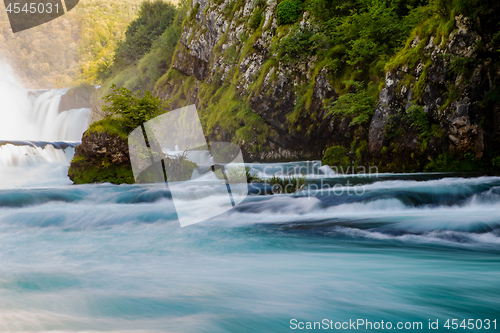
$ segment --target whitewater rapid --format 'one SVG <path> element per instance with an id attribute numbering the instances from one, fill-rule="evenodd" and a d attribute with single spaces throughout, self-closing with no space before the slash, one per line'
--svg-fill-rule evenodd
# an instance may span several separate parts
<path id="1" fill-rule="evenodd" d="M 312 320 L 362 318 L 374 321 L 422 321 L 452 318 L 494 319 L 500 312 L 498 274 L 500 267 L 500 177 L 471 178 L 422 175 L 380 175 L 390 180 L 364 180 L 365 194 L 357 196 L 305 190 L 301 193 L 285 195 L 250 195 L 236 208 L 202 223 L 180 229 L 175 210 L 178 204 L 197 209 L 189 195 L 174 206 L 170 192 L 164 186 L 112 185 L 108 184 L 0 190 L 0 331 L 11 332 L 194 332 L 288 332 L 290 319 Z M 220 198 L 216 194 L 205 197 L 204 206 L 217 205 Z M 328 177 L 326 181 L 346 186 L 344 177 Z"/>

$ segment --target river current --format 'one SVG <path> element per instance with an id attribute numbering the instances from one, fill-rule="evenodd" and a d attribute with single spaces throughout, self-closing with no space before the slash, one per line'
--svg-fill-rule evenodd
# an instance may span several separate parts
<path id="1" fill-rule="evenodd" d="M 500 177 L 448 174 L 388 174 L 361 176 L 335 174 L 318 162 L 295 162 L 286 164 L 250 165 L 262 177 L 268 177 L 276 170 L 298 167 L 307 169 L 308 187 L 296 194 L 258 195 L 256 188 L 250 188 L 250 195 L 238 206 L 207 221 L 181 228 L 169 190 L 164 186 L 113 185 L 109 184 L 73 186 L 66 175 L 77 137 L 85 128 L 85 110 L 76 110 L 73 114 L 83 126 L 69 134 L 56 128 L 35 137 L 4 137 L 0 139 L 37 141 L 5 141 L 0 147 L 0 332 L 292 332 L 315 322 L 331 331 L 353 321 L 371 322 L 372 326 L 357 326 L 357 331 L 395 331 L 398 323 L 423 324 L 406 331 L 429 331 L 429 322 L 438 322 L 438 331 L 450 331 L 444 326 L 448 320 L 474 319 L 474 325 L 481 322 L 484 332 L 487 321 L 491 331 L 497 331 L 500 323 Z M 23 117 L 37 108 L 36 100 L 22 105 Z M 192 206 L 192 188 L 186 187 L 186 198 L 177 204 Z M 216 192 L 203 199 L 206 206 L 215 205 L 219 198 Z M 49 91 L 43 98 L 50 100 L 65 92 Z M 47 113 L 55 106 L 46 106 Z"/>

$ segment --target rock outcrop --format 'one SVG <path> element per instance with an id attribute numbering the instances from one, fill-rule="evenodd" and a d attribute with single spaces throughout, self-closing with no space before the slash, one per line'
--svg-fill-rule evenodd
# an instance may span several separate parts
<path id="1" fill-rule="evenodd" d="M 97 131 L 90 129 L 84 135 L 82 139 L 82 143 L 76 147 L 75 153 L 75 157 L 71 163 L 69 171 L 69 178 L 76 184 L 95 183 L 108 182 L 117 184 L 126 183 L 133 183 L 134 179 L 130 164 L 127 139 L 120 136 L 103 131 Z"/>
<path id="2" fill-rule="evenodd" d="M 495 93 L 500 74 L 497 70 L 498 56 L 488 50 L 488 44 L 483 48 L 484 38 L 474 30 L 478 26 L 465 16 L 455 16 L 455 28 L 448 36 L 420 38 L 416 37 L 408 50 L 402 52 L 414 52 L 417 48 L 421 48 L 421 58 L 413 67 L 404 62 L 387 72 L 384 86 L 380 93 L 378 104 L 370 124 L 369 133 L 369 153 L 388 164 L 395 163 L 391 168 L 395 171 L 400 171 L 401 164 L 394 161 L 414 155 L 413 170 L 422 170 L 427 163 L 446 153 L 456 156 L 463 156 L 468 153 L 473 154 L 475 160 L 482 159 L 488 145 L 491 157 L 497 153 L 491 151 L 498 146 L 498 135 L 500 107 L 496 102 L 488 103 L 488 97 Z M 411 119 L 414 111 L 419 109 L 425 113 L 427 124 L 418 124 L 418 119 Z M 403 129 L 394 137 L 396 127 Z"/>

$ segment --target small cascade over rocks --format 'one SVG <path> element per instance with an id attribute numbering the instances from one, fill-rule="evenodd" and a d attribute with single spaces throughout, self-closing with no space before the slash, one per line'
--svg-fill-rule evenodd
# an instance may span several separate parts
<path id="1" fill-rule="evenodd" d="M 74 153 L 74 148 L 78 143 L 89 124 L 90 109 L 86 108 L 70 110 L 62 112 L 58 111 L 62 96 L 66 94 L 69 89 L 37 90 L 31 91 L 26 89 L 18 82 L 9 66 L 0 64 L 0 188 L 23 186 L 35 186 L 43 184 L 49 184 L 51 180 L 61 184 L 71 183 L 67 177 L 67 170 Z"/>

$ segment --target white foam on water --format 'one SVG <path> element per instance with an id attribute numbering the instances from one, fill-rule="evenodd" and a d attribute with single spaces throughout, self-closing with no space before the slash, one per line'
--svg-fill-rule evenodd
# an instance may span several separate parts
<path id="1" fill-rule="evenodd" d="M 361 225 L 365 227 L 370 224 L 374 226 L 385 225 L 389 228 L 403 230 L 409 232 L 426 232 L 440 230 L 471 231 L 496 229 L 500 224 L 500 196 L 480 200 L 480 195 L 475 195 L 460 204 L 435 206 L 431 205 L 422 205 L 417 207 L 406 204 L 398 198 L 391 198 L 386 196 L 382 198 L 325 206 L 318 197 L 295 197 L 291 195 L 273 196 L 266 200 L 257 199 L 246 205 L 252 208 L 247 212 L 244 203 L 240 210 L 233 211 L 223 219 L 229 223 L 274 223 L 332 221 L 332 223 L 347 223 L 352 226 Z M 462 180 L 467 184 L 485 183 L 497 179 L 484 177 L 476 180 Z M 432 183 L 439 183 L 446 187 L 450 181 L 428 181 Z M 459 180 L 451 180 L 458 188 Z M 442 190 L 436 185 L 436 193 Z M 384 185 L 376 185 L 381 189 Z"/>
<path id="2" fill-rule="evenodd" d="M 0 189 L 23 187 L 40 187 L 66 185 L 72 184 L 67 175 L 69 164 L 74 154 L 74 148 L 58 149 L 51 145 L 46 145 L 45 148 L 29 146 L 19 146 L 10 144 L 0 145 Z"/>

